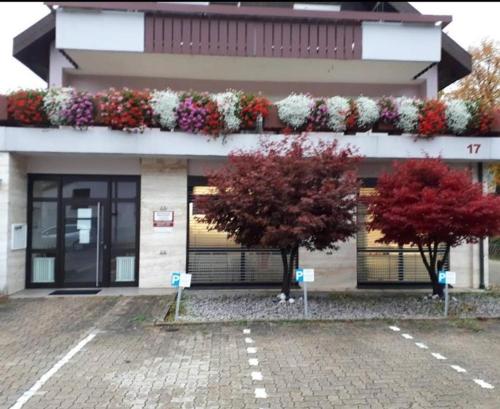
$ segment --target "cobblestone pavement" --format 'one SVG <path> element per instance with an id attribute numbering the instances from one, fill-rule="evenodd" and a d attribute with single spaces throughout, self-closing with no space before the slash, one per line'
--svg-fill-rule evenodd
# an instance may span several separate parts
<path id="1" fill-rule="evenodd" d="M 0 408 L 8 408 L 64 355 L 94 328 L 99 330 L 96 337 L 50 378 L 23 407 L 27 409 L 70 408 L 78 409 L 93 408 L 232 408 L 500 408 L 500 320 L 478 321 L 398 321 L 321 322 L 243 323 L 155 327 L 150 324 L 152 316 L 158 315 L 163 302 L 161 297 L 92 297 L 86 298 L 71 298 L 12 300 L 0 305 Z M 476 377 L 494 385 L 495 389 L 485 389 L 473 382 Z M 255 398 L 256 388 L 263 389 L 265 398 Z M 468 371 L 460 374 L 449 365 L 458 365 Z M 261 373 L 263 380 L 252 380 L 252 372 Z M 447 360 L 436 359 L 431 352 L 442 354 Z M 414 342 L 423 342 L 428 349 L 418 348 Z M 399 333 L 389 329 L 390 324 L 399 326 Z M 250 329 L 251 334 L 243 335 L 243 329 Z M 402 334 L 410 334 L 412 339 L 403 338 Z M 256 360 L 251 367 L 249 358 Z"/>

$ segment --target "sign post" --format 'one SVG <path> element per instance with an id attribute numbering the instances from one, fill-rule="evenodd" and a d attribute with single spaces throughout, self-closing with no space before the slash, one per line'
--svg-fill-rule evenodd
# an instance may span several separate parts
<path id="1" fill-rule="evenodd" d="M 314 269 L 306 269 L 298 268 L 300 269 L 296 269 L 296 281 L 299 283 L 303 283 L 304 299 L 304 316 L 306 319 L 309 317 L 308 308 L 307 287 L 307 283 L 310 282 L 314 282 Z"/>
<path id="2" fill-rule="evenodd" d="M 178 289 L 177 300 L 176 299 L 175 321 L 178 320 L 180 304 L 181 297 L 182 293 L 182 289 L 186 287 L 190 287 L 191 283 L 191 274 L 182 273 L 178 272 L 173 272 L 171 275 L 171 286 Z"/>
<path id="3" fill-rule="evenodd" d="M 454 272 L 442 270 L 438 272 L 438 280 L 439 284 L 441 284 L 445 286 L 444 290 L 445 294 L 445 299 L 444 316 L 446 317 L 448 316 L 449 302 L 449 294 L 448 290 L 449 288 L 449 284 L 454 285 L 456 282 L 456 273 Z"/>

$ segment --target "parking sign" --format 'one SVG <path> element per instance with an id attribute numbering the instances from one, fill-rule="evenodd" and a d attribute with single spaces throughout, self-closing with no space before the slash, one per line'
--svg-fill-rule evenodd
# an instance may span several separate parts
<path id="1" fill-rule="evenodd" d="M 181 273 L 179 272 L 173 272 L 171 275 L 171 286 L 175 288 L 178 288 L 180 284 L 181 277 Z"/>
<path id="2" fill-rule="evenodd" d="M 304 273 L 303 269 L 296 269 L 296 273 L 295 277 L 297 282 L 304 282 Z"/>

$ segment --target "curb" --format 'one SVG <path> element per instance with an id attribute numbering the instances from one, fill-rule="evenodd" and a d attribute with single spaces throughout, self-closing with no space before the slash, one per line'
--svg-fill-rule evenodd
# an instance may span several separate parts
<path id="1" fill-rule="evenodd" d="M 460 319 L 473 319 L 481 321 L 494 320 L 500 319 L 500 316 L 485 316 L 463 317 L 446 317 L 438 316 L 436 317 L 401 317 L 397 318 L 385 317 L 367 318 L 321 319 L 310 318 L 310 319 L 299 318 L 283 319 L 246 319 L 224 320 L 204 321 L 198 320 L 194 321 L 185 321 L 181 320 L 177 321 L 160 321 L 156 320 L 153 325 L 157 327 L 164 327 L 210 325 L 216 324 L 219 325 L 223 324 L 256 323 L 330 323 L 339 322 L 352 323 L 357 322 L 380 321 L 448 321 Z"/>

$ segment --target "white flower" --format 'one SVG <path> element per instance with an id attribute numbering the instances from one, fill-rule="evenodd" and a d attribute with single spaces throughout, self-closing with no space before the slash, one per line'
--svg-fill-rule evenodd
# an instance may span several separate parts
<path id="1" fill-rule="evenodd" d="M 397 127 L 404 131 L 408 133 L 415 133 L 418 125 L 419 110 L 417 104 L 418 101 L 410 98 L 405 97 L 401 97 L 396 100 L 396 104 L 398 105 L 399 119 L 397 123 Z"/>
<path id="2" fill-rule="evenodd" d="M 293 93 L 284 99 L 277 102 L 276 104 L 278 108 L 278 115 L 281 121 L 295 129 L 299 128 L 305 124 L 309 115 L 310 115 L 314 106 L 314 100 L 310 96 L 303 94 L 295 94 Z"/>
<path id="3" fill-rule="evenodd" d="M 328 125 L 331 130 L 335 132 L 342 132 L 346 130 L 346 119 L 350 109 L 349 99 L 337 96 L 326 99 L 326 104 L 329 118 Z"/>
<path id="4" fill-rule="evenodd" d="M 447 127 L 455 134 L 462 134 L 466 131 L 468 126 L 471 119 L 471 115 L 467 107 L 466 102 L 459 100 L 452 100 L 447 103 L 447 106 L 445 111 Z"/>
<path id="5" fill-rule="evenodd" d="M 44 97 L 43 102 L 43 106 L 49 120 L 53 125 L 60 125 L 64 124 L 65 118 L 63 114 L 65 110 L 69 108 L 74 97 L 75 93 L 73 88 L 69 87 L 65 88 L 50 88 Z"/>
<path id="6" fill-rule="evenodd" d="M 361 127 L 371 127 L 379 118 L 379 110 L 377 104 L 373 99 L 365 97 L 360 97 L 356 99 L 356 103 L 358 114 L 357 124 Z"/>
<path id="7" fill-rule="evenodd" d="M 239 115 L 240 109 L 240 92 L 229 90 L 225 92 L 213 95 L 212 98 L 217 104 L 218 110 L 223 117 L 226 130 L 234 132 L 239 130 L 241 122 Z"/>
<path id="8" fill-rule="evenodd" d="M 159 118 L 160 125 L 165 128 L 170 129 L 174 129 L 176 125 L 176 110 L 179 104 L 179 99 L 178 94 L 174 91 L 168 89 L 164 91 L 158 91 L 156 90 L 152 92 L 150 102 L 153 114 Z"/>

